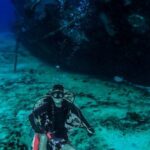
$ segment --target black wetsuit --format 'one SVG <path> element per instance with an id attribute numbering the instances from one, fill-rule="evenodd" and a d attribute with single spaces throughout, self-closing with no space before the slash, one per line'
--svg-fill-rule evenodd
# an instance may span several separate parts
<path id="1" fill-rule="evenodd" d="M 50 97 L 49 97 L 45 99 L 43 104 L 34 110 L 33 111 L 29 116 L 30 124 L 31 122 L 32 127 L 36 133 L 45 133 L 51 131 L 49 132 L 54 132 L 54 136 L 58 138 L 63 138 L 68 139 L 67 134 L 67 128 L 65 127 L 65 123 L 68 117 L 69 112 L 73 113 L 74 114 L 83 122 L 84 126 L 87 130 L 90 129 L 91 129 L 91 127 L 86 120 L 79 109 L 73 104 L 65 100 L 63 100 L 62 105 L 63 106 L 59 108 L 55 106 L 55 105 L 52 98 Z"/>

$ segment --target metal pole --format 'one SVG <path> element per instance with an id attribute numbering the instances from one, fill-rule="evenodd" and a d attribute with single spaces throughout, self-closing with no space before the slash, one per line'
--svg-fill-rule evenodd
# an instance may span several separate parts
<path id="1" fill-rule="evenodd" d="M 16 74 L 17 69 L 18 57 L 19 43 L 20 45 L 19 37 L 17 37 L 16 42 L 16 44 L 14 54 L 14 71 Z"/>

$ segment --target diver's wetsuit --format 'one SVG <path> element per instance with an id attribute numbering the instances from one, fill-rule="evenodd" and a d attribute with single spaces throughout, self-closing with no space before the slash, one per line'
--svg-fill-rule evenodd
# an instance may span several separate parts
<path id="1" fill-rule="evenodd" d="M 67 101 L 68 100 L 64 100 L 62 104 L 62 107 L 59 108 L 55 106 L 55 105 L 52 98 L 51 97 L 47 97 L 49 98 L 44 99 L 44 103 L 33 111 L 29 116 L 30 124 L 31 122 L 32 127 L 36 133 L 40 133 L 53 132 L 55 137 L 59 138 L 68 139 L 67 132 L 67 128 L 65 127 L 65 123 L 68 117 L 69 112 L 70 112 L 79 118 L 85 128 L 89 131 L 91 128 L 87 121 L 86 120 L 83 116 L 80 110 L 73 104 L 72 103 Z"/>

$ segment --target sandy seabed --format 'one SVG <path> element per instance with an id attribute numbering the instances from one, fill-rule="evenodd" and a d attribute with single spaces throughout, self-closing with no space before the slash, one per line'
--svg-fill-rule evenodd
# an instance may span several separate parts
<path id="1" fill-rule="evenodd" d="M 146 91 L 138 89 L 133 86 L 123 83 L 117 83 L 110 81 L 99 80 L 87 75 L 83 75 L 70 73 L 61 70 L 61 64 L 60 68 L 48 65 L 33 56 L 20 44 L 18 56 L 17 71 L 14 73 L 14 66 L 15 56 L 14 52 L 16 43 L 14 35 L 11 33 L 1 33 L 0 36 L 0 132 L 0 150 L 23 150 L 30 149 L 33 136 L 33 132 L 28 120 L 28 116 L 31 112 L 36 102 L 47 93 L 50 88 L 56 83 L 63 84 L 66 89 L 73 91 L 76 95 L 75 104 L 80 107 L 84 115 L 95 130 L 95 135 L 89 138 L 86 131 L 87 130 L 75 128 L 69 132 L 71 142 L 77 150 L 150 150 L 150 93 Z"/>

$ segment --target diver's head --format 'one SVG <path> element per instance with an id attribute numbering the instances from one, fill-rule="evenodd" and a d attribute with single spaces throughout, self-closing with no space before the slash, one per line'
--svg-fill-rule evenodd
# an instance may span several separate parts
<path id="1" fill-rule="evenodd" d="M 64 95 L 64 89 L 63 85 L 57 84 L 55 85 L 54 85 L 52 90 L 51 95 L 55 104 L 57 107 L 61 107 Z"/>
<path id="2" fill-rule="evenodd" d="M 63 85 L 59 84 L 55 84 L 52 89 L 52 91 L 60 91 L 64 92 L 64 88 Z"/>

